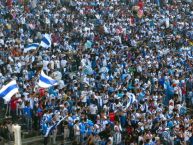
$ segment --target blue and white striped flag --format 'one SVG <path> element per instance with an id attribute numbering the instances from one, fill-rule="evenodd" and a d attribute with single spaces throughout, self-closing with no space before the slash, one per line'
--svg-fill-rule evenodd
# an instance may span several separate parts
<path id="1" fill-rule="evenodd" d="M 57 81 L 46 75 L 43 71 L 44 70 L 42 70 L 40 75 L 38 85 L 43 88 L 48 88 L 52 86 L 57 85 Z"/>
<path id="2" fill-rule="evenodd" d="M 60 125 L 61 122 L 67 118 L 68 117 L 64 117 L 62 118 L 57 122 L 57 126 Z"/>
<path id="3" fill-rule="evenodd" d="M 51 47 L 51 35 L 49 34 L 45 34 L 42 39 L 40 45 L 41 46 L 44 48 L 48 48 Z"/>
<path id="4" fill-rule="evenodd" d="M 3 86 L 1 90 L 0 91 L 0 97 L 7 101 L 10 101 L 11 97 L 17 93 L 19 92 L 19 90 L 18 86 L 16 82 L 16 80 L 12 80 L 12 81 L 7 84 L 8 85 Z"/>
<path id="5" fill-rule="evenodd" d="M 24 53 L 27 53 L 28 51 L 37 49 L 39 46 L 39 44 L 37 43 L 33 43 L 28 45 L 27 45 L 25 49 L 24 48 Z"/>
<path id="6" fill-rule="evenodd" d="M 189 59 L 193 59 L 193 57 L 192 50 L 188 50 L 190 51 L 187 51 L 187 55 Z"/>
<path id="7" fill-rule="evenodd" d="M 47 128 L 46 132 L 44 136 L 44 137 L 48 137 L 51 132 L 57 127 L 57 124 L 55 124 Z"/>
<path id="8" fill-rule="evenodd" d="M 133 93 L 129 93 L 129 96 L 127 104 L 125 108 L 124 109 L 124 110 L 128 109 L 128 107 L 136 101 L 135 95 Z"/>
<path id="9" fill-rule="evenodd" d="M 67 118 L 65 117 L 63 117 L 63 118 L 56 122 L 52 125 L 48 127 L 48 126 L 44 124 L 43 129 L 44 129 L 43 133 L 44 131 L 44 137 L 50 136 L 49 135 L 53 130 L 57 128 L 58 124 L 59 126 L 61 122 Z M 45 123 L 45 122 L 44 121 L 44 123 Z"/>

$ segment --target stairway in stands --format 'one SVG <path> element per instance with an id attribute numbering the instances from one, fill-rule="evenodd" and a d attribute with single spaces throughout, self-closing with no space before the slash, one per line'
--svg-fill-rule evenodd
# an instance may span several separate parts
<path id="1" fill-rule="evenodd" d="M 22 139 L 22 145 L 33 145 L 31 144 L 43 145 L 43 138 L 44 140 L 43 136 L 37 136 L 35 137 L 29 137 L 31 138 Z M 62 137 L 63 136 L 59 135 L 57 137 L 56 145 L 71 145 L 72 143 L 72 141 L 65 141 L 63 144 Z M 12 140 L 11 142 L 4 144 L 7 145 L 14 145 L 14 143 Z M 52 145 L 51 137 L 50 136 L 48 145 Z"/>
<path id="2" fill-rule="evenodd" d="M 2 107 L 4 107 L 4 103 L 2 98 L 0 98 L 0 122 L 4 119 L 5 115 L 4 117 L 5 113 L 5 108 Z"/>

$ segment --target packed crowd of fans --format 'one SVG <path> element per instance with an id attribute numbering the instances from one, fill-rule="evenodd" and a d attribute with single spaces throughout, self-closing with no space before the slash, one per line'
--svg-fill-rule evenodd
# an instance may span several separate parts
<path id="1" fill-rule="evenodd" d="M 20 93 L 13 96 L 10 102 L 4 102 L 5 115 L 11 115 L 13 124 L 23 117 L 25 121 L 27 131 L 38 130 L 44 134 L 44 145 L 48 143 L 49 136 L 53 136 L 53 144 L 56 143 L 56 136 L 60 134 L 64 135 L 64 141 L 70 140 L 77 144 L 100 145 L 116 145 L 120 144 L 127 145 L 155 145 L 164 144 L 181 145 L 193 145 L 193 122 L 191 114 L 191 106 L 193 102 L 192 86 L 193 80 L 192 72 L 193 58 L 192 52 L 193 48 L 193 6 L 191 1 L 171 0 L 113 0 L 93 1 L 87 0 L 83 1 L 47 0 L 9 0 L 0 2 L 0 83 L 1 87 L 13 78 L 19 83 Z M 24 53 L 25 46 L 30 43 L 39 43 L 44 33 L 52 34 L 52 46 L 47 49 L 40 47 L 36 50 Z M 58 85 L 45 89 L 39 87 L 37 83 L 39 72 L 43 69 L 45 73 L 58 81 Z M 58 121 L 63 117 L 63 121 L 46 136 L 47 128 Z M 9 130 L 1 123 L 0 128 L 4 128 L 5 132 Z M 0 136 L 4 136 L 3 129 L 0 129 Z"/>

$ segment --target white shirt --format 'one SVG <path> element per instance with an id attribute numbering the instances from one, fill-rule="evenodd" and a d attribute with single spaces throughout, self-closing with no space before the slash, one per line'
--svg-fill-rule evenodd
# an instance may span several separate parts
<path id="1" fill-rule="evenodd" d="M 66 60 L 61 60 L 61 67 L 64 68 L 66 66 L 67 62 Z"/>
<path id="2" fill-rule="evenodd" d="M 4 40 L 2 39 L 0 39 L 0 44 L 4 45 Z"/>
<path id="3" fill-rule="evenodd" d="M 55 60 L 55 64 L 58 69 L 60 69 L 60 61 L 59 60 Z"/>
<path id="4" fill-rule="evenodd" d="M 92 104 L 91 104 L 89 108 L 90 109 L 90 113 L 93 115 L 97 113 L 98 107 L 96 105 Z"/>
<path id="5" fill-rule="evenodd" d="M 54 69 L 54 61 L 52 60 L 51 59 L 50 64 L 51 69 Z"/>
<path id="6" fill-rule="evenodd" d="M 87 99 L 86 101 L 87 97 L 87 92 L 86 91 L 82 91 L 81 94 L 81 95 L 82 100 L 80 101 L 86 103 Z"/>
<path id="7" fill-rule="evenodd" d="M 188 141 L 191 136 L 191 133 L 190 132 L 186 130 L 184 133 L 184 141 Z"/>
<path id="8" fill-rule="evenodd" d="M 75 124 L 74 127 L 74 134 L 76 135 L 80 135 L 80 128 L 78 124 Z"/>
<path id="9" fill-rule="evenodd" d="M 43 69 L 46 70 L 48 69 L 47 66 L 49 63 L 49 61 L 43 60 Z"/>
<path id="10" fill-rule="evenodd" d="M 109 145 L 113 145 L 113 137 L 109 137 L 110 143 Z"/>
<path id="11" fill-rule="evenodd" d="M 33 109 L 34 105 L 34 101 L 33 98 L 27 98 L 27 100 L 30 104 L 30 108 Z"/>

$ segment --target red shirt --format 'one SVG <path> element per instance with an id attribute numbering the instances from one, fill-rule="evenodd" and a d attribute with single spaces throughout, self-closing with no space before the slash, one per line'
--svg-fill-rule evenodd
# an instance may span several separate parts
<path id="1" fill-rule="evenodd" d="M 135 22 L 133 15 L 132 17 L 131 15 L 130 20 L 130 25 L 133 25 Z"/>
<path id="2" fill-rule="evenodd" d="M 39 91 L 39 96 L 42 97 L 45 95 L 45 89 L 44 88 L 40 88 Z"/>
<path id="3" fill-rule="evenodd" d="M 19 4 L 20 2 L 22 5 L 23 1 L 24 0 L 19 0 Z"/>
<path id="4" fill-rule="evenodd" d="M 139 1 L 138 4 L 139 8 L 142 9 L 143 9 L 143 7 L 144 5 L 142 1 Z"/>
<path id="5" fill-rule="evenodd" d="M 115 120 L 115 115 L 112 111 L 110 114 L 109 112 L 109 120 L 112 122 L 116 121 Z"/>
<path id="6" fill-rule="evenodd" d="M 10 103 L 11 109 L 12 110 L 16 110 L 17 106 L 18 99 L 11 99 Z"/>
<path id="7" fill-rule="evenodd" d="M 127 128 L 127 132 L 130 136 L 132 133 L 132 128 L 130 127 Z"/>
<path id="8" fill-rule="evenodd" d="M 29 13 L 30 11 L 28 6 L 24 5 L 24 9 L 26 13 Z"/>
<path id="9" fill-rule="evenodd" d="M 10 10 L 12 7 L 12 5 L 13 1 L 11 0 L 7 0 L 7 5 Z"/>
<path id="10" fill-rule="evenodd" d="M 183 83 L 181 88 L 183 96 L 184 95 L 186 94 L 186 85 L 187 84 Z"/>

